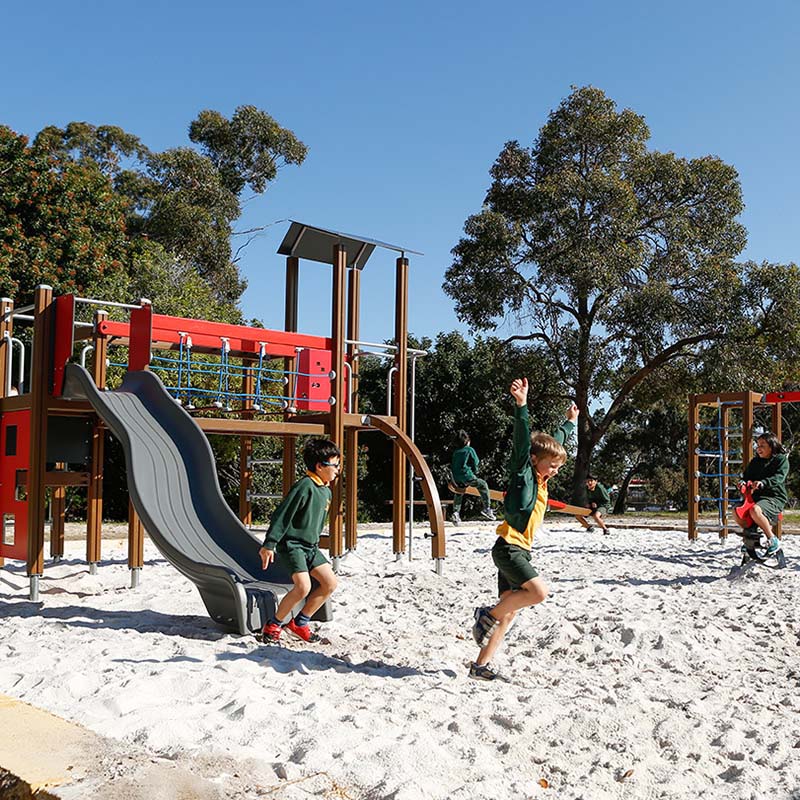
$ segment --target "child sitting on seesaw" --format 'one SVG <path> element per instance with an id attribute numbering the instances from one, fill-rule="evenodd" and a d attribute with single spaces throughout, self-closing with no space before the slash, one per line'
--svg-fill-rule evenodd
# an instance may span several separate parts
<path id="1" fill-rule="evenodd" d="M 340 451 L 334 442 L 326 439 L 312 439 L 305 445 L 303 457 L 307 470 L 306 475 L 295 483 L 272 515 L 263 546 L 259 551 L 263 570 L 267 569 L 274 559 L 291 574 L 293 586 L 281 600 L 272 619 L 266 623 L 262 631 L 262 641 L 276 643 L 279 639 L 284 627 L 306 642 L 317 642 L 322 638 L 309 628 L 309 620 L 331 595 L 339 583 L 329 563 L 318 547 L 321 532 L 327 518 L 332 496 L 329 485 L 340 473 Z M 305 599 L 305 603 L 296 617 L 291 618 L 292 608 Z M 319 584 L 311 589 L 311 577 Z"/>
<path id="2" fill-rule="evenodd" d="M 589 507 L 592 511 L 590 517 L 602 528 L 604 535 L 609 533 L 608 528 L 603 520 L 603 516 L 608 514 L 611 501 L 608 490 L 592 475 L 587 475 L 586 481 L 587 495 L 587 500 Z M 586 517 L 577 516 L 577 518 L 585 530 L 591 532 L 595 527 L 587 521 Z"/>
<path id="3" fill-rule="evenodd" d="M 483 505 L 480 517 L 493 522 L 496 518 L 491 508 L 489 490 L 487 482 L 474 474 L 480 464 L 476 451 L 471 446 L 471 441 L 468 433 L 464 430 L 459 430 L 455 436 L 459 446 L 453 453 L 451 463 L 451 472 L 455 485 L 460 488 L 473 487 L 478 489 Z M 464 494 L 458 492 L 454 494 L 452 522 L 458 526 L 461 522 L 460 512 Z"/>
<path id="4" fill-rule="evenodd" d="M 788 500 L 786 484 L 789 468 L 788 458 L 780 441 L 772 431 L 765 431 L 756 438 L 756 455 L 750 461 L 745 469 L 739 489 L 744 493 L 749 482 L 755 504 L 748 510 L 753 523 L 765 533 L 768 541 L 766 555 L 771 556 L 781 549 L 780 541 L 773 531 L 772 526 L 776 524 Z M 743 529 L 746 524 L 734 513 L 734 517 Z"/>
<path id="5" fill-rule="evenodd" d="M 567 457 L 563 444 L 574 428 L 579 412 L 574 402 L 567 411 L 566 420 L 552 436 L 539 432 L 531 434 L 527 404 L 528 379 L 514 379 L 510 392 L 516 404 L 514 416 L 513 446 L 509 467 L 509 479 L 504 506 L 505 519 L 497 528 L 498 537 L 492 549 L 492 559 L 498 570 L 498 584 L 499 602 L 492 607 L 476 608 L 472 635 L 481 649 L 476 660 L 470 666 L 469 677 L 490 681 L 498 678 L 498 673 L 489 664 L 518 610 L 541 603 L 548 596 L 548 587 L 531 563 L 531 547 L 535 532 L 542 523 L 548 499 L 548 480 L 556 475 Z"/>

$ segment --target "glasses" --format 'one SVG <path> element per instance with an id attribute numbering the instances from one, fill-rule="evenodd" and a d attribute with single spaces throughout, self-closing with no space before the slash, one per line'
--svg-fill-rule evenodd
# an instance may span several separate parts
<path id="1" fill-rule="evenodd" d="M 340 470 L 341 466 L 340 462 L 333 462 L 323 461 L 325 462 L 320 462 L 322 466 L 327 467 L 331 467 Z"/>

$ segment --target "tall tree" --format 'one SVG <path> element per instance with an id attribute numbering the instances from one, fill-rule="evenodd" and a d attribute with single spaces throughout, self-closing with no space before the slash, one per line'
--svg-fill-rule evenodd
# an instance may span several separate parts
<path id="1" fill-rule="evenodd" d="M 212 288 L 216 302 L 236 306 L 246 286 L 237 268 L 240 247 L 233 253 L 232 237 L 250 235 L 253 231 L 234 231 L 234 223 L 240 216 L 244 189 L 263 194 L 283 166 L 302 164 L 308 150 L 291 130 L 281 127 L 271 116 L 253 106 L 240 106 L 229 119 L 213 109 L 202 111 L 189 127 L 189 138 L 198 148 L 178 147 L 161 152 L 150 151 L 137 137 L 115 126 L 71 122 L 62 129 L 51 125 L 41 131 L 33 143 L 36 151 L 97 170 L 111 180 L 115 191 L 126 202 L 126 230 L 130 240 L 157 243 L 174 259 L 197 273 Z M 140 246 L 139 254 L 155 251 Z"/>
<path id="2" fill-rule="evenodd" d="M 794 265 L 738 265 L 733 261 L 746 245 L 745 229 L 736 219 L 744 207 L 736 169 L 711 155 L 688 160 L 646 148 L 650 133 L 643 117 L 628 109 L 620 111 L 600 89 L 578 87 L 552 112 L 531 148 L 508 141 L 491 169 L 492 181 L 481 212 L 465 221 L 465 235 L 455 247 L 443 289 L 456 301 L 457 316 L 475 330 L 492 330 L 511 313 L 526 332 L 510 338 L 541 342 L 548 352 L 564 392 L 573 396 L 581 411 L 573 493 L 579 497 L 594 448 L 618 417 L 636 388 L 674 360 L 697 356 L 712 345 L 741 337 L 750 342 L 784 331 L 796 342 L 789 323 L 799 315 L 789 298 L 800 297 L 800 278 Z M 589 407 L 611 399 L 602 416 L 592 416 Z"/>

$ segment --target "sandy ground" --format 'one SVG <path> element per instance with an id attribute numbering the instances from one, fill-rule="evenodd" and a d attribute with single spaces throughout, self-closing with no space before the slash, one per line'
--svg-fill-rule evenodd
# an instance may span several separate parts
<path id="1" fill-rule="evenodd" d="M 343 560 L 334 621 L 323 626 L 329 644 L 269 646 L 221 631 L 208 619 L 197 591 L 147 543 L 141 587 L 130 590 L 124 542 L 104 541 L 104 562 L 93 577 L 82 561 L 83 543 L 70 539 L 65 561 L 47 568 L 38 605 L 28 601 L 24 566 L 14 562 L 0 571 L 0 691 L 77 723 L 106 738 L 97 768 L 57 791 L 62 798 L 329 798 L 385 800 L 545 798 L 599 800 L 607 798 L 800 799 L 800 653 L 800 569 L 792 554 L 800 540 L 787 539 L 788 568 L 777 572 L 760 567 L 730 574 L 739 561 L 738 541 L 720 544 L 710 535 L 691 545 L 681 532 L 617 529 L 608 537 L 580 532 L 576 523 L 552 517 L 536 538 L 533 560 L 553 591 L 541 606 L 521 613 L 496 661 L 507 680 L 490 684 L 468 680 L 465 670 L 476 651 L 469 632 L 473 608 L 490 600 L 496 580 L 489 552 L 495 529 L 485 522 L 450 528 L 444 576 L 435 575 L 422 538 L 415 541 L 415 561 L 394 561 L 389 527 L 365 529 L 357 549 Z"/>

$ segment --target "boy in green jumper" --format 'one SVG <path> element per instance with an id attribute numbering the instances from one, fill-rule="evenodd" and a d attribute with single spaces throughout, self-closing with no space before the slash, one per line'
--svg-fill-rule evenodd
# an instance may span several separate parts
<path id="1" fill-rule="evenodd" d="M 586 482 L 588 506 L 592 511 L 590 516 L 602 529 L 604 534 L 608 534 L 608 529 L 603 519 L 603 515 L 607 515 L 611 502 L 610 496 L 608 490 L 592 475 L 587 475 Z M 585 517 L 577 517 L 584 529 L 590 532 L 595 528 L 587 521 Z"/>
<path id="2" fill-rule="evenodd" d="M 460 429 L 455 436 L 460 447 L 454 451 L 451 462 L 451 471 L 456 487 L 477 487 L 483 502 L 483 509 L 480 514 L 482 518 L 493 522 L 496 518 L 490 506 L 490 499 L 488 485 L 485 480 L 478 478 L 475 473 L 479 465 L 479 460 L 476 452 L 470 445 L 470 438 L 467 432 Z M 457 525 L 461 522 L 460 513 L 464 495 L 460 493 L 454 493 L 452 522 Z"/>
<path id="3" fill-rule="evenodd" d="M 542 522 L 548 501 L 548 480 L 557 474 L 567 457 L 563 444 L 574 428 L 579 412 L 574 402 L 567 411 L 566 420 L 552 436 L 539 432 L 531 434 L 527 404 L 528 380 L 524 378 L 514 380 L 509 390 L 516 403 L 514 419 L 513 447 L 509 468 L 509 480 L 504 505 L 505 520 L 497 527 L 498 538 L 492 550 L 492 558 L 498 569 L 498 589 L 500 600 L 495 606 L 476 609 L 472 634 L 480 649 L 477 660 L 470 665 L 469 676 L 481 680 L 495 680 L 499 675 L 489 664 L 518 610 L 541 603 L 548 596 L 548 587 L 531 563 L 531 546 L 536 531 Z"/>
<path id="4" fill-rule="evenodd" d="M 749 511 L 751 519 L 767 536 L 768 544 L 766 555 L 774 555 L 781 547 L 781 542 L 774 534 L 772 525 L 777 524 L 780 515 L 788 501 L 786 486 L 789 468 L 788 458 L 782 445 L 777 436 L 771 431 L 766 431 L 757 437 L 756 446 L 756 456 L 750 460 L 744 472 L 741 489 L 750 481 L 753 490 L 752 497 L 756 504 Z M 733 517 L 742 525 L 738 516 Z"/>
<path id="5" fill-rule="evenodd" d="M 311 631 L 308 621 L 331 595 L 337 586 L 338 581 L 329 563 L 318 547 L 321 532 L 327 517 L 332 495 L 329 485 L 340 473 L 340 451 L 334 442 L 324 439 L 312 439 L 305 446 L 303 456 L 307 471 L 305 476 L 296 482 L 272 515 L 269 528 L 259 554 L 265 571 L 274 558 L 291 574 L 293 587 L 283 598 L 277 608 L 274 616 L 262 629 L 263 642 L 277 642 L 284 627 L 306 642 L 320 641 L 319 635 Z M 305 598 L 305 604 L 295 618 L 291 619 L 291 610 Z M 311 577 L 319 584 L 311 589 Z M 282 622 L 288 616 L 288 622 Z"/>

